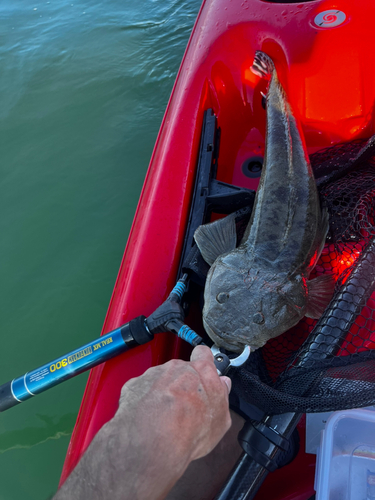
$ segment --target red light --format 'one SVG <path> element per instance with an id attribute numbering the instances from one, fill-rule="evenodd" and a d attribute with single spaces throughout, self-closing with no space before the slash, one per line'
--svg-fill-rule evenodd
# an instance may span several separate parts
<path id="1" fill-rule="evenodd" d="M 316 267 L 317 274 L 330 273 L 334 274 L 337 280 L 343 272 L 351 266 L 352 266 L 359 256 L 362 250 L 362 245 L 358 243 L 346 243 L 337 245 L 330 244 L 325 246 L 322 253 L 317 266 Z"/>
<path id="2" fill-rule="evenodd" d="M 358 250 L 353 250 L 352 254 L 346 251 L 345 253 L 345 251 L 341 254 L 341 258 L 338 261 L 339 265 L 343 267 L 342 271 L 346 268 L 351 266 L 357 259 L 360 253 Z"/>

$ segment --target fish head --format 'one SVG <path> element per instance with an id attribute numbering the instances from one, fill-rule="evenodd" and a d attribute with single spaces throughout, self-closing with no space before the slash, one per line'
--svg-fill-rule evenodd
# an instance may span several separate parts
<path id="1" fill-rule="evenodd" d="M 210 269 L 207 279 L 204 297 L 203 321 L 205 329 L 212 340 L 219 346 L 234 352 L 241 352 L 247 344 L 254 350 L 264 345 L 268 340 L 281 334 L 296 324 L 305 315 L 307 292 L 305 281 L 301 276 L 290 277 L 260 270 L 246 270 L 231 265 L 219 258 Z"/>

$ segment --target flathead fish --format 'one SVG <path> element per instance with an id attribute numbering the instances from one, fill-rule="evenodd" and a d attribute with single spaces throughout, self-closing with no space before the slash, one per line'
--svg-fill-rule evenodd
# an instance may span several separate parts
<path id="1" fill-rule="evenodd" d="M 322 251 L 328 229 L 328 215 L 325 210 L 321 210 L 317 188 L 301 134 L 277 75 L 273 62 L 266 54 L 257 51 L 252 69 L 257 75 L 270 78 L 266 101 L 266 143 L 264 163 L 251 217 L 241 242 L 236 249 L 235 219 L 233 214 L 221 220 L 201 226 L 196 230 L 195 239 L 204 259 L 211 265 L 207 278 L 204 294 L 203 322 L 208 335 L 216 344 L 234 352 L 240 352 L 247 344 L 254 350 L 264 345 L 268 340 L 281 334 L 298 323 L 305 315 L 314 318 L 320 317 L 332 296 L 334 285 L 332 276 L 322 276 L 309 281 L 309 276 Z"/>

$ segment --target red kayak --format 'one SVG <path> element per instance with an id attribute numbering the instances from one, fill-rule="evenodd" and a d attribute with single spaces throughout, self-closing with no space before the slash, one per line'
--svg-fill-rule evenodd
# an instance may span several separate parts
<path id="1" fill-rule="evenodd" d="M 374 32 L 375 5 L 367 0 L 333 2 L 326 0 L 315 0 L 289 3 L 278 1 L 248 0 L 205 0 L 192 32 L 165 114 L 156 143 L 106 318 L 102 335 L 140 315 L 149 315 L 165 300 L 176 282 L 192 200 L 205 110 L 213 110 L 220 132 L 220 150 L 217 166 L 216 180 L 254 190 L 259 182 L 258 165 L 264 154 L 266 118 L 261 95 L 266 93 L 267 83 L 250 70 L 257 49 L 272 57 L 294 114 L 301 124 L 309 155 L 338 143 L 368 138 L 374 134 L 375 71 Z M 150 367 L 186 355 L 186 345 L 171 333 L 162 333 L 149 343 L 127 352 L 93 369 L 90 375 L 68 451 L 61 478 L 61 485 L 71 472 L 97 432 L 114 414 L 117 408 L 121 388 L 126 381 L 141 374 Z M 305 419 L 298 424 L 301 441 L 298 456 L 288 465 L 270 474 L 255 497 L 259 500 L 309 500 L 314 494 L 315 455 L 304 453 Z M 193 324 L 186 318 L 187 323 L 199 330 L 192 317 Z"/>

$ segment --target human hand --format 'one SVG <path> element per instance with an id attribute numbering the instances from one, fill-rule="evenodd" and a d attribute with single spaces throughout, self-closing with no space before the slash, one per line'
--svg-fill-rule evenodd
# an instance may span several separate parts
<path id="1" fill-rule="evenodd" d="M 102 427 L 73 472 L 53 500 L 83 499 L 100 500 L 108 499 L 117 500 L 127 498 L 137 500 L 163 500 L 192 461 L 208 454 L 219 442 L 231 425 L 228 398 L 231 382 L 229 378 L 218 376 L 210 349 L 199 345 L 192 352 L 191 361 L 173 360 L 147 370 L 142 376 L 128 381 L 122 388 L 118 410 L 113 419 Z"/>
<path id="2" fill-rule="evenodd" d="M 114 419 L 126 420 L 127 427 L 131 421 L 135 433 L 141 433 L 144 441 L 158 440 L 162 449 L 171 444 L 176 454 L 183 463 L 188 463 L 209 453 L 218 443 L 230 427 L 231 421 L 229 410 L 228 396 L 231 386 L 231 380 L 227 377 L 218 377 L 211 350 L 205 346 L 198 346 L 192 351 L 190 363 L 180 360 L 172 360 L 162 365 L 150 368 L 142 376 L 127 382 L 122 388 L 119 409 Z"/>

